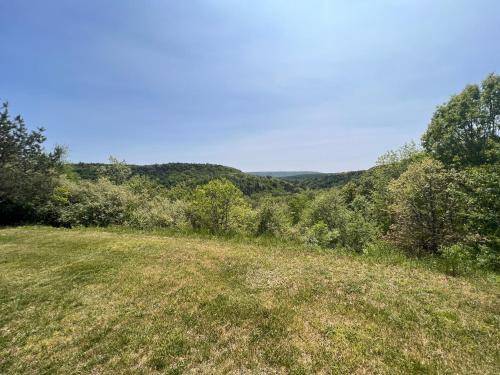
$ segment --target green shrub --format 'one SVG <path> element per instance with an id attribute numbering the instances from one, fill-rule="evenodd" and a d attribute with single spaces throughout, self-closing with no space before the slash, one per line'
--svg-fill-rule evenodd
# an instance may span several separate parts
<path id="1" fill-rule="evenodd" d="M 467 273 L 471 270 L 472 264 L 472 256 L 469 248 L 462 244 L 453 244 L 455 245 L 440 247 L 440 253 L 444 263 L 445 271 L 451 275 L 454 276 L 462 275 Z"/>
<path id="2" fill-rule="evenodd" d="M 287 205 L 268 197 L 262 199 L 257 212 L 257 227 L 256 231 L 257 235 L 271 235 L 280 238 L 285 238 L 289 236 L 292 223 L 292 219 Z"/>
<path id="3" fill-rule="evenodd" d="M 309 228 L 307 229 L 305 237 L 305 242 L 309 244 L 315 245 L 326 248 L 332 248 L 336 247 L 340 233 L 337 229 L 331 230 L 329 229 L 327 224 L 323 222 L 319 222 L 314 224 Z"/>
<path id="4" fill-rule="evenodd" d="M 250 206 L 245 200 L 243 194 L 233 183 L 226 179 L 221 179 L 217 180 L 213 180 L 206 184 L 195 189 L 193 193 L 193 197 L 190 203 L 190 207 L 188 216 L 194 229 L 205 229 L 215 233 L 221 233 L 241 230 L 242 226 L 245 226 L 250 223 L 242 223 L 242 218 L 249 220 L 250 212 Z"/>
<path id="5" fill-rule="evenodd" d="M 160 228 L 171 228 L 184 229 L 188 228 L 189 224 L 187 217 L 187 210 L 188 206 L 186 202 L 178 200 L 179 201 L 171 201 L 167 198 L 159 196 L 148 199 L 144 199 L 144 197 L 140 197 L 131 210 L 126 221 L 126 224 L 133 227 L 145 229 Z"/>
<path id="6" fill-rule="evenodd" d="M 316 230 L 320 230 L 325 225 L 329 232 L 335 233 L 334 239 L 329 242 L 329 247 L 340 246 L 349 248 L 360 252 L 366 244 L 373 240 L 377 233 L 375 225 L 371 223 L 363 217 L 363 213 L 349 210 L 338 190 L 330 190 L 330 191 L 319 194 L 305 211 L 302 224 L 306 229 L 306 239 Z M 320 223 L 318 227 L 311 232 L 311 228 Z"/>
<path id="7" fill-rule="evenodd" d="M 371 222 L 358 213 L 350 212 L 348 219 L 340 234 L 340 240 L 343 246 L 344 246 L 359 252 L 363 251 L 366 245 L 377 238 L 378 232 L 376 225 Z"/>
<path id="8" fill-rule="evenodd" d="M 46 211 L 56 224 L 67 226 L 106 226 L 114 224 L 123 224 L 134 204 L 134 197 L 130 191 L 124 186 L 118 186 L 114 184 L 106 178 L 100 178 L 96 182 L 86 181 L 71 181 L 67 179 L 63 179 L 60 185 L 55 191 L 50 201 Z"/>

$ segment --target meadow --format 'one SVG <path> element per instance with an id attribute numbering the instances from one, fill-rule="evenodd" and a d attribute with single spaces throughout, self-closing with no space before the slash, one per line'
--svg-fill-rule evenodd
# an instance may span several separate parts
<path id="1" fill-rule="evenodd" d="M 422 265 L 283 243 L 264 243 L 189 235 L 170 235 L 137 231 L 87 228 L 71 229 L 31 226 L 0 229 L 0 374 L 154 373 L 323 374 L 386 374 L 409 373 L 436 374 L 499 374 L 500 290 L 496 277 L 479 276 L 452 277 Z"/>

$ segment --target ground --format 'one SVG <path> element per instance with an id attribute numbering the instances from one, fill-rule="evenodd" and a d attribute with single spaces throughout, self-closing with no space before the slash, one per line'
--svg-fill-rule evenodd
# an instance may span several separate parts
<path id="1" fill-rule="evenodd" d="M 263 245 L 227 240 L 90 229 L 56 229 L 41 226 L 0 229 L 0 374 L 80 373 L 105 374 L 111 373 L 286 374 L 387 374 L 410 373 L 451 374 L 500 374 L 499 285 L 497 281 L 485 278 L 456 278 L 420 267 L 381 261 L 288 245 Z"/>

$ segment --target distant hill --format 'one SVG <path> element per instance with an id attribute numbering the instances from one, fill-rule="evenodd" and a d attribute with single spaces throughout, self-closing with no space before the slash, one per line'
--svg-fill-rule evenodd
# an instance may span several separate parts
<path id="1" fill-rule="evenodd" d="M 296 186 L 305 189 L 323 189 L 343 186 L 352 180 L 359 178 L 366 171 L 362 170 L 357 171 L 352 171 L 336 173 L 324 173 L 308 174 L 287 176 L 280 179 L 296 184 Z"/>
<path id="2" fill-rule="evenodd" d="M 276 177 L 280 178 L 287 177 L 296 176 L 300 175 L 321 174 L 320 172 L 308 171 L 260 171 L 258 172 L 246 172 L 249 174 L 257 176 L 261 176 Z"/>
<path id="3" fill-rule="evenodd" d="M 272 177 L 266 177 L 251 175 L 243 172 L 237 169 L 220 165 L 208 164 L 180 163 L 168 163 L 164 164 L 142 165 L 130 165 L 134 175 L 145 175 L 158 181 L 163 185 L 169 188 L 181 184 L 189 187 L 193 187 L 204 184 L 216 178 L 226 178 L 231 181 L 242 190 L 245 194 L 250 195 L 257 193 L 278 193 L 295 192 L 300 190 L 299 186 L 292 182 Z M 71 165 L 72 170 L 82 178 L 87 179 L 97 179 L 97 171 L 99 167 L 105 165 L 101 163 L 79 163 Z"/>

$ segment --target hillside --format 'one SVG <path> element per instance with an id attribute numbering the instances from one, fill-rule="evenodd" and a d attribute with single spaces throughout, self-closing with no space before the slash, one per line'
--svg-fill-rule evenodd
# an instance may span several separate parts
<path id="1" fill-rule="evenodd" d="M 321 174 L 320 172 L 308 171 L 259 171 L 255 172 L 245 172 L 252 175 L 259 176 L 278 177 L 278 178 L 295 176 L 310 175 L 314 175 Z"/>
<path id="2" fill-rule="evenodd" d="M 365 171 L 361 170 L 359 171 L 354 171 L 335 173 L 322 173 L 287 176 L 283 177 L 284 180 L 292 183 L 302 188 L 307 189 L 323 189 L 343 186 L 351 180 L 359 178 Z"/>
<path id="3" fill-rule="evenodd" d="M 134 232 L 114 232 L 92 229 L 59 229 L 40 227 L 0 229 L 0 374 L 71 373 L 201 373 L 205 374 L 238 373 L 439 374 L 498 374 L 499 313 L 499 286 L 494 281 L 451 278 L 419 266 L 364 257 L 283 245 L 266 246 L 242 242 L 192 237 L 170 237 Z"/>
<path id="4" fill-rule="evenodd" d="M 247 195 L 262 193 L 272 193 L 277 194 L 297 192 L 303 189 L 324 189 L 342 186 L 348 182 L 361 176 L 364 171 L 356 171 L 337 173 L 300 172 L 253 172 L 245 173 L 235 168 L 220 165 L 188 163 L 166 163 L 164 164 L 142 165 L 129 165 L 134 174 L 147 176 L 157 180 L 166 187 L 172 187 L 178 185 L 193 187 L 204 184 L 211 180 L 218 178 L 226 178 L 233 182 L 241 190 Z M 71 169 L 83 179 L 97 179 L 97 169 L 106 164 L 98 163 L 77 163 L 71 165 Z"/>
<path id="5" fill-rule="evenodd" d="M 269 177 L 264 177 L 247 174 L 235 168 L 211 164 L 179 163 L 166 163 L 164 164 L 142 165 L 130 165 L 134 174 L 147 176 L 157 180 L 166 187 L 171 187 L 182 184 L 188 187 L 193 187 L 204 184 L 216 178 L 226 178 L 234 183 L 241 190 L 248 195 L 259 193 L 274 193 L 295 192 L 300 188 L 294 183 L 280 179 Z M 97 178 L 97 169 L 104 164 L 96 163 L 78 163 L 72 165 L 72 170 L 84 179 L 93 179 Z"/>

